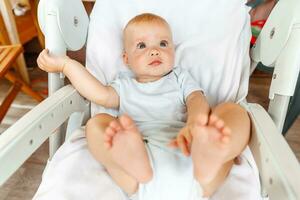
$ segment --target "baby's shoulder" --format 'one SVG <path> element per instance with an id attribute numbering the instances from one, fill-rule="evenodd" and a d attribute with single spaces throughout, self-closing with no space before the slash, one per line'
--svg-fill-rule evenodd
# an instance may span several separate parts
<path id="1" fill-rule="evenodd" d="M 186 78 L 190 76 L 190 74 L 188 70 L 181 67 L 175 67 L 173 70 L 173 72 L 175 76 L 177 79 L 177 81 L 181 82 L 182 81 Z"/>

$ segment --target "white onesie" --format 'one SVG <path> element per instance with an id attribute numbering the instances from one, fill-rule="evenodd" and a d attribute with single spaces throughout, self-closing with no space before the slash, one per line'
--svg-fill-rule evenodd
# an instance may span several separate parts
<path id="1" fill-rule="evenodd" d="M 142 134 L 147 148 L 154 174 L 152 179 L 148 184 L 139 184 L 139 189 L 135 197 L 136 199 L 151 200 L 164 200 L 168 199 L 177 200 L 187 199 L 192 200 L 194 195 L 198 196 L 199 185 L 194 179 L 191 158 L 185 156 L 177 149 L 173 149 L 167 146 L 170 140 L 176 137 L 180 129 L 184 126 L 187 117 L 186 100 L 189 95 L 195 91 L 203 91 L 190 75 L 187 71 L 181 68 L 174 68 L 171 72 L 155 82 L 141 83 L 137 82 L 134 78 L 126 76 L 117 78 L 111 85 L 119 95 L 120 99 L 120 103 L 119 110 L 120 114 L 125 113 L 132 117 Z"/>
<path id="2" fill-rule="evenodd" d="M 189 95 L 190 94 L 195 91 L 203 91 L 191 76 L 188 71 L 180 68 L 174 68 L 171 72 L 160 79 L 156 81 L 144 83 L 137 82 L 135 79 L 126 75 L 118 78 L 110 84 L 118 94 L 120 98 L 119 114 L 123 114 L 126 113 L 133 119 L 146 140 L 151 143 L 165 143 L 176 137 L 179 130 L 184 126 L 187 117 L 186 100 Z"/>

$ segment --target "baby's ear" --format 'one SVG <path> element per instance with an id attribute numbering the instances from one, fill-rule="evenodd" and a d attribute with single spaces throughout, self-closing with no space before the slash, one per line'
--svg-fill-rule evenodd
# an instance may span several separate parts
<path id="1" fill-rule="evenodd" d="M 123 54 L 122 58 L 123 56 L 123 60 L 124 64 L 128 66 L 128 56 L 126 52 L 124 50 Z"/>

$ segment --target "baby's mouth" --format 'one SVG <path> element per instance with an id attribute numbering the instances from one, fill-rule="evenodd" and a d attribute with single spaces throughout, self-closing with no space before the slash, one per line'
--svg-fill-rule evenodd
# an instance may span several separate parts
<path id="1" fill-rule="evenodd" d="M 159 60 L 155 60 L 150 63 L 148 64 L 151 66 L 157 66 L 161 64 L 162 62 Z"/>

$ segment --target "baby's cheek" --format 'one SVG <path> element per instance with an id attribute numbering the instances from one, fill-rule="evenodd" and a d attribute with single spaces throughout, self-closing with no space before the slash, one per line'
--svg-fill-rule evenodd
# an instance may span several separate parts
<path id="1" fill-rule="evenodd" d="M 168 59 L 170 63 L 174 64 L 175 54 L 173 51 L 169 51 L 165 54 L 167 54 Z"/>
<path id="2" fill-rule="evenodd" d="M 133 55 L 129 57 L 129 61 L 131 64 L 135 64 L 139 62 L 140 58 L 140 55 L 134 54 L 136 55 Z"/>
<path id="3" fill-rule="evenodd" d="M 146 55 L 144 54 L 140 54 L 138 55 L 137 55 L 135 59 L 138 64 L 141 65 L 147 64 L 146 63 Z"/>

